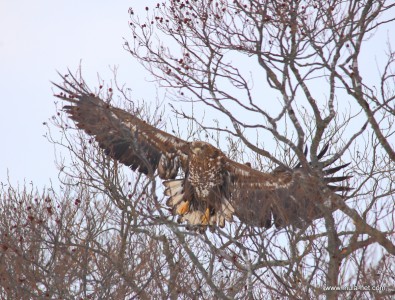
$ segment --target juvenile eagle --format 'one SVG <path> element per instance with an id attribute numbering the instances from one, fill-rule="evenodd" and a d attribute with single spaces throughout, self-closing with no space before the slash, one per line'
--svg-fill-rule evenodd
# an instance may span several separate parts
<path id="1" fill-rule="evenodd" d="M 63 76 L 64 86 L 54 84 L 64 92 L 55 96 L 73 104 L 64 106 L 64 109 L 75 122 L 76 126 L 95 138 L 99 146 L 104 149 L 107 155 L 136 171 L 153 175 L 157 173 L 160 178 L 164 179 L 165 193 L 168 198 L 166 203 L 172 210 L 173 215 L 178 215 L 178 222 L 187 222 L 188 227 L 202 231 L 209 227 L 214 230 L 215 226 L 224 227 L 226 221 L 231 221 L 234 214 L 245 224 L 269 228 L 273 225 L 280 228 L 289 225 L 301 226 L 322 217 L 324 202 L 326 209 L 333 199 L 342 199 L 334 192 L 350 190 L 347 186 L 331 186 L 329 182 L 341 182 L 349 178 L 348 176 L 331 177 L 334 173 L 347 166 L 348 164 L 325 170 L 321 168 L 304 168 L 299 165 L 294 168 L 279 167 L 271 173 L 264 173 L 230 159 L 221 151 L 212 145 L 201 141 L 187 142 L 152 126 L 132 114 L 108 104 L 91 93 L 84 85 L 80 84 L 74 79 L 70 81 Z M 318 160 L 324 155 L 328 147 L 326 146 L 318 156 Z M 180 168 L 183 170 L 184 177 L 176 178 Z M 337 209 L 330 204 L 331 210 Z"/>

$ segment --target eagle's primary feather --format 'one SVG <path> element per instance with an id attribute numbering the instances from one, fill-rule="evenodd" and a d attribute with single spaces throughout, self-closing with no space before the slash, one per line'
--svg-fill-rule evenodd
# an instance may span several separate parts
<path id="1" fill-rule="evenodd" d="M 322 206 L 327 204 L 328 200 L 341 198 L 334 192 L 350 190 L 348 186 L 331 186 L 329 182 L 341 182 L 349 178 L 348 176 L 336 177 L 328 177 L 348 165 L 343 165 L 335 168 L 314 172 L 314 168 L 305 169 L 299 164 L 289 169 L 279 167 L 271 173 L 264 173 L 254 169 L 248 165 L 238 163 L 230 159 L 220 150 L 208 143 L 200 141 L 188 142 L 167 133 L 152 126 L 130 113 L 110 105 L 91 93 L 84 84 L 78 84 L 76 80 L 71 81 L 62 76 L 65 86 L 54 84 L 64 92 L 56 96 L 73 104 L 64 106 L 65 110 L 75 122 L 78 128 L 82 129 L 89 135 L 94 136 L 100 147 L 104 149 L 108 155 L 133 169 L 143 173 L 153 175 L 157 172 L 160 178 L 164 179 L 165 193 L 168 197 L 167 204 L 178 217 L 179 222 L 187 222 L 188 226 L 195 229 L 203 230 L 207 227 L 224 226 L 226 221 L 231 221 L 234 215 L 247 225 L 270 227 L 283 227 L 289 225 L 301 226 L 323 216 Z M 183 171 L 184 178 L 176 178 L 180 167 Z M 326 146 L 316 158 L 320 159 L 328 149 Z"/>

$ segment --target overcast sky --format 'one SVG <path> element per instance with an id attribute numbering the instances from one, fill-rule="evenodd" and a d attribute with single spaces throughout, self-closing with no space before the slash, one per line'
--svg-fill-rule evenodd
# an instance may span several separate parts
<path id="1" fill-rule="evenodd" d="M 67 69 L 76 70 L 81 59 L 85 78 L 94 78 L 98 72 L 105 79 L 111 78 L 110 66 L 119 66 L 119 79 L 133 89 L 134 95 L 150 100 L 156 87 L 147 81 L 150 77 L 146 71 L 138 65 L 123 48 L 123 37 L 128 39 L 130 34 L 128 8 L 132 5 L 135 11 L 152 1 L 120 0 L 115 1 L 95 0 L 38 0 L 34 1 L 22 0 L 0 0 L 0 131 L 1 135 L 0 150 L 0 182 L 6 182 L 8 169 L 12 183 L 32 182 L 39 187 L 48 185 L 50 179 L 56 179 L 58 172 L 55 166 L 53 146 L 43 136 L 46 131 L 42 123 L 48 120 L 55 112 L 54 98 L 50 80 L 60 82 L 56 70 L 64 73 Z M 365 70 L 372 70 L 372 75 L 376 70 L 375 61 L 383 57 L 386 38 L 393 37 L 386 28 L 378 33 L 364 53 Z"/>
<path id="2" fill-rule="evenodd" d="M 56 70 L 64 73 L 67 69 L 76 70 L 81 59 L 85 76 L 93 79 L 99 72 L 103 78 L 111 79 L 110 66 L 119 65 L 120 80 L 129 84 L 137 94 L 143 90 L 146 80 L 142 69 L 123 48 L 123 37 L 128 38 L 130 33 L 128 26 L 128 7 L 145 4 L 141 1 L 121 0 L 114 1 L 94 0 L 47 0 L 23 1 L 0 0 L 0 130 L 1 134 L 0 151 L 0 182 L 5 182 L 8 170 L 12 183 L 32 182 L 38 186 L 48 185 L 50 178 L 56 178 L 58 173 L 54 163 L 54 148 L 43 136 L 46 128 L 41 124 L 50 118 L 55 112 L 54 98 L 50 81 L 60 82 Z"/>

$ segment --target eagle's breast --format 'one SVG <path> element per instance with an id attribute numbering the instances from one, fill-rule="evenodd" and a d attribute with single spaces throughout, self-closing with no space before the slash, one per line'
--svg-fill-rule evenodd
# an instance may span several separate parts
<path id="1" fill-rule="evenodd" d="M 213 146 L 204 142 L 193 142 L 191 145 L 191 154 L 189 162 L 189 180 L 194 189 L 196 196 L 201 200 L 208 201 L 213 192 L 216 192 L 218 187 L 223 184 L 223 174 L 222 170 L 223 166 L 223 153 Z"/>

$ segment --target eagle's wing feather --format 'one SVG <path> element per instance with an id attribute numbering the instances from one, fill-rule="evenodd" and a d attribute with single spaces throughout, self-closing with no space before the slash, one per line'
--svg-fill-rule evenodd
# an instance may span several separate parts
<path id="1" fill-rule="evenodd" d="M 158 170 L 159 176 L 165 179 L 175 178 L 182 161 L 187 156 L 188 146 L 187 142 L 152 126 L 130 113 L 118 108 L 113 107 L 89 92 L 84 86 L 73 84 L 64 77 L 65 87 L 54 84 L 66 93 L 55 96 L 74 104 L 64 106 L 63 108 L 75 122 L 78 128 L 82 129 L 90 135 L 94 136 L 99 145 L 108 155 L 133 169 L 146 174 Z"/>
<path id="2" fill-rule="evenodd" d="M 228 159 L 226 166 L 230 179 L 228 184 L 230 190 L 229 201 L 234 209 L 236 216 L 243 222 L 250 225 L 270 228 L 273 224 L 277 227 L 282 227 L 292 224 L 299 227 L 309 223 L 313 220 L 322 217 L 324 205 L 328 205 L 325 201 L 332 198 L 338 200 L 340 196 L 334 193 L 336 191 L 348 191 L 348 187 L 326 185 L 327 182 L 332 182 L 343 181 L 349 178 L 348 176 L 331 178 L 320 178 L 311 174 L 302 168 L 298 168 L 279 171 L 272 173 L 265 173 L 255 170 L 248 166 L 229 160 Z"/>
<path id="3" fill-rule="evenodd" d="M 295 184 L 295 180 L 291 172 L 283 172 L 275 174 L 265 173 L 255 170 L 248 166 L 229 160 L 226 165 L 230 178 L 229 182 L 230 194 L 229 200 L 235 211 L 235 215 L 243 222 L 250 225 L 270 228 L 274 222 L 278 226 L 283 223 L 286 218 L 282 212 L 280 199 L 288 194 Z"/>

